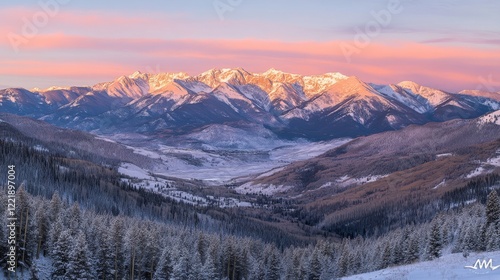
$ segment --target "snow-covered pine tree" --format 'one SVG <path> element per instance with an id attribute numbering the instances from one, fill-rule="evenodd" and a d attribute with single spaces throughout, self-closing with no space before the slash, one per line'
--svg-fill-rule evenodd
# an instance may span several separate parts
<path id="1" fill-rule="evenodd" d="M 187 250 L 187 246 L 183 246 L 181 242 L 175 249 L 174 260 L 172 275 L 172 279 L 179 280 L 189 280 L 189 271 L 190 269 L 189 258 Z"/>
<path id="2" fill-rule="evenodd" d="M 33 235 L 34 231 L 32 217 L 33 219 L 33 212 L 31 208 L 31 198 L 25 190 L 23 182 L 19 188 L 16 194 L 16 212 L 17 222 L 16 224 L 18 228 L 17 237 L 17 247 L 18 265 L 21 269 L 23 271 L 31 265 L 31 259 L 34 254 L 32 249 L 33 247 L 34 239 Z"/>
<path id="3" fill-rule="evenodd" d="M 70 261 L 70 254 L 72 246 L 73 241 L 70 230 L 63 230 L 59 235 L 56 241 L 52 245 L 52 250 L 51 255 L 53 262 L 53 266 L 52 279 L 56 280 L 59 279 L 67 279 L 68 265 Z"/>
<path id="4" fill-rule="evenodd" d="M 486 241 L 486 250 L 489 251 L 494 251 L 500 249 L 500 236 L 499 231 L 493 224 L 488 226 L 486 233 L 487 240 Z"/>
<path id="5" fill-rule="evenodd" d="M 391 265 L 392 263 L 392 255 L 391 244 L 388 242 L 387 241 L 383 247 L 383 249 L 382 253 L 380 269 L 385 268 Z"/>
<path id="6" fill-rule="evenodd" d="M 309 280 L 320 280 L 321 274 L 322 269 L 321 264 L 319 253 L 317 249 L 315 249 L 312 254 L 309 267 L 310 267 L 309 272 Z"/>
<path id="7" fill-rule="evenodd" d="M 163 250 L 161 255 L 159 259 L 159 263 L 157 264 L 155 274 L 154 272 L 153 280 L 167 280 L 171 278 L 172 272 L 172 260 L 169 248 L 165 247 Z M 215 279 L 213 278 L 205 278 L 208 279 Z"/>
<path id="8" fill-rule="evenodd" d="M 48 237 L 48 233 L 49 229 L 48 219 L 46 215 L 45 205 L 42 201 L 38 206 L 35 213 L 34 218 L 34 222 L 36 230 L 36 255 L 35 253 L 36 258 L 39 258 L 41 252 L 45 257 L 45 250 Z"/>
<path id="9" fill-rule="evenodd" d="M 202 279 L 218 279 L 217 276 L 217 271 L 215 263 L 213 259 L 209 256 L 206 259 L 202 269 Z"/>
<path id="10" fill-rule="evenodd" d="M 498 227 L 499 226 L 500 218 L 500 200 L 496 191 L 492 190 L 488 195 L 487 197 L 486 210 L 486 217 L 487 221 L 486 222 L 487 226 L 488 226 L 492 224 Z"/>
<path id="11" fill-rule="evenodd" d="M 202 265 L 200 256 L 197 250 L 191 250 L 194 252 L 191 252 L 188 262 L 189 262 L 189 276 L 188 274 L 189 279 L 197 280 L 201 280 L 203 275 L 202 276 L 203 265 Z"/>
<path id="12" fill-rule="evenodd" d="M 203 268 L 203 275 L 205 279 L 219 279 L 219 266 L 220 260 L 219 247 L 220 243 L 219 239 L 212 238 L 208 240 L 208 245 L 206 257 L 205 262 Z"/>
<path id="13" fill-rule="evenodd" d="M 141 229 L 142 224 L 138 223 L 130 226 L 125 236 L 125 246 L 127 255 L 125 259 L 128 266 L 128 279 L 135 279 L 138 275 L 140 278 L 140 274 L 142 270 L 142 254 L 141 254 L 143 243 L 143 238 L 145 234 Z"/>
<path id="14" fill-rule="evenodd" d="M 349 260 L 350 262 L 350 256 L 351 252 L 346 240 L 344 240 L 340 251 L 340 256 L 337 261 L 338 273 L 340 277 L 345 276 L 347 275 L 349 271 L 350 265 Z"/>
<path id="15" fill-rule="evenodd" d="M 107 241 L 109 248 L 110 248 L 108 254 L 110 255 L 109 262 L 109 266 L 113 275 L 111 279 L 118 280 L 124 278 L 124 265 L 125 261 L 124 252 L 124 240 L 125 230 L 124 221 L 123 217 L 116 217 L 111 223 L 111 227 L 108 232 Z"/>
<path id="16" fill-rule="evenodd" d="M 162 253 L 159 246 L 158 246 L 160 238 L 159 228 L 156 224 L 150 223 L 148 231 L 146 229 L 144 251 L 145 251 L 143 259 L 144 264 L 144 268 L 146 276 L 149 280 L 153 276 L 156 269 L 156 265 L 159 263 L 159 259 Z"/>
<path id="17" fill-rule="evenodd" d="M 417 234 L 413 234 L 409 237 L 408 246 L 405 255 L 405 262 L 408 263 L 412 263 L 419 259 L 420 253 L 420 249 L 419 238 Z"/>
<path id="18" fill-rule="evenodd" d="M 53 223 L 59 217 L 62 207 L 62 202 L 60 198 L 59 194 L 56 190 L 52 196 L 52 198 L 49 205 L 49 212 L 48 219 L 49 217 L 49 222 Z"/>
<path id="19" fill-rule="evenodd" d="M 280 278 L 281 273 L 280 264 L 280 259 L 278 255 L 278 253 L 274 246 L 269 249 L 269 254 L 267 266 L 267 272 L 266 279 L 273 280 L 279 280 Z"/>
<path id="20" fill-rule="evenodd" d="M 87 237 L 89 250 L 94 253 L 88 258 L 91 264 L 95 269 L 95 273 L 98 279 L 108 280 L 113 279 L 114 273 L 112 265 L 113 263 L 113 256 L 110 242 L 108 242 L 108 227 L 109 229 L 108 219 L 101 217 L 94 217 L 92 225 L 86 232 Z"/>
<path id="21" fill-rule="evenodd" d="M 81 211 L 78 203 L 76 201 L 67 211 L 66 216 L 69 226 L 73 236 L 76 236 L 79 232 L 80 226 L 82 222 L 81 217 Z"/>
<path id="22" fill-rule="evenodd" d="M 77 236 L 72 243 L 72 247 L 69 256 L 69 261 L 67 265 L 66 279 L 76 280 L 91 279 L 95 279 L 91 269 L 92 267 L 89 261 L 88 254 L 88 250 L 87 241 L 85 236 L 83 232 L 80 232 Z"/>
<path id="23" fill-rule="evenodd" d="M 440 257 L 443 244 L 442 243 L 442 238 L 440 228 L 438 223 L 434 222 L 431 228 L 431 230 L 429 235 L 428 252 L 428 256 L 430 260 Z"/>

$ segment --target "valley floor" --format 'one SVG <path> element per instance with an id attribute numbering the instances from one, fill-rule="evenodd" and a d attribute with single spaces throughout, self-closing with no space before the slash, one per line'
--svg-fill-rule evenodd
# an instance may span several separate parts
<path id="1" fill-rule="evenodd" d="M 500 269 L 492 270 L 491 268 L 473 269 L 464 266 L 474 266 L 477 260 L 486 260 L 487 263 L 491 258 L 493 269 L 500 264 L 500 251 L 488 252 L 472 253 L 466 258 L 460 253 L 446 255 L 436 260 L 423 262 L 402 266 L 392 267 L 377 271 L 341 278 L 344 280 L 373 280 L 377 279 L 412 280 L 418 280 L 423 279 L 427 280 L 442 279 L 492 279 L 500 279 Z"/>

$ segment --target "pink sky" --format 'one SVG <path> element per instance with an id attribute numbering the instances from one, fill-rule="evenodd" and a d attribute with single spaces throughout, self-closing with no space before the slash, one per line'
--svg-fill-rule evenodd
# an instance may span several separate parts
<path id="1" fill-rule="evenodd" d="M 91 12 L 83 10 L 61 10 L 36 30 L 34 35 L 24 36 L 22 30 L 26 20 L 41 11 L 35 8 L 12 7 L 0 10 L 0 32 L 7 35 L 0 37 L 0 86 L 45 87 L 52 85 L 89 85 L 108 80 L 140 70 L 144 72 L 185 72 L 195 75 L 212 68 L 241 67 L 251 72 L 263 72 L 270 68 L 301 74 L 319 74 L 327 72 L 340 72 L 346 75 L 355 75 L 368 82 L 383 83 L 395 83 L 405 80 L 412 80 L 422 84 L 452 91 L 464 89 L 500 89 L 500 59 L 499 42 L 493 38 L 458 39 L 452 36 L 445 38 L 429 40 L 412 40 L 403 34 L 391 35 L 394 30 L 387 27 L 387 35 L 383 30 L 362 46 L 356 43 L 355 33 L 337 31 L 338 36 L 311 38 L 305 36 L 259 36 L 252 32 L 234 36 L 234 28 L 261 28 L 265 33 L 265 25 L 248 25 L 249 21 L 212 18 L 194 21 L 179 15 L 167 17 L 159 13 L 145 15 L 126 12 Z M 350 56 L 344 55 L 346 46 L 356 49 Z"/>

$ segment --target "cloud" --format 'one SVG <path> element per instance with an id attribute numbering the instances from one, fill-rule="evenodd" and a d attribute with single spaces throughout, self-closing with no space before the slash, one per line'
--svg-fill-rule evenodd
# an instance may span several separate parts
<path id="1" fill-rule="evenodd" d="M 442 43 L 465 43 L 469 44 L 488 45 L 500 45 L 500 39 L 496 39 L 474 38 L 453 38 L 445 37 L 443 38 L 437 38 L 425 40 L 424 40 L 420 42 L 425 44 Z"/>
<path id="2" fill-rule="evenodd" d="M 401 80 L 416 79 L 421 83 L 453 90 L 476 87 L 478 76 L 486 76 L 492 73 L 499 76 L 500 54 L 495 50 L 469 47 L 401 42 L 394 42 L 385 44 L 373 43 L 353 55 L 350 64 L 345 58 L 340 47 L 340 41 L 320 42 L 289 42 L 249 39 L 242 40 L 188 39 L 171 40 L 126 38 L 122 39 L 73 36 L 62 34 L 37 35 L 25 49 L 26 55 L 13 59 L 5 59 L 0 66 L 0 74 L 54 77 L 93 78 L 97 81 L 131 73 L 137 69 L 153 69 L 159 65 L 162 71 L 186 71 L 194 75 L 213 67 L 242 67 L 252 71 L 263 71 L 272 67 L 303 74 L 317 74 L 336 71 L 358 76 L 364 80 L 383 83 L 394 83 Z M 41 55 L 29 56 L 30 52 L 36 54 L 42 52 L 47 53 L 46 58 Z M 61 54 L 61 58 L 54 60 L 54 54 Z"/>
<path id="3" fill-rule="evenodd" d="M 0 75 L 14 76 L 18 78 L 50 77 L 51 82 L 59 78 L 100 82 L 131 73 L 136 70 L 160 69 L 164 71 L 185 71 L 193 75 L 214 67 L 242 67 L 250 71 L 261 72 L 272 67 L 301 74 L 317 74 L 336 71 L 351 75 L 356 75 L 367 81 L 381 83 L 394 83 L 404 80 L 415 80 L 422 84 L 453 90 L 477 87 L 478 77 L 499 76 L 500 53 L 490 47 L 500 45 L 500 40 L 478 34 L 479 38 L 471 39 L 456 32 L 430 39 L 423 39 L 418 43 L 397 39 L 378 41 L 374 38 L 366 47 L 358 48 L 349 36 L 342 36 L 350 40 L 305 41 L 297 38 L 293 40 L 267 39 L 263 36 L 250 36 L 246 38 L 228 35 L 227 30 L 232 29 L 237 31 L 245 25 L 257 30 L 264 29 L 263 25 L 252 26 L 250 22 L 202 20 L 204 28 L 199 28 L 200 23 L 181 15 L 176 16 L 156 14 L 151 15 L 71 10 L 61 7 L 59 14 L 49 18 L 49 22 L 27 41 L 19 45 L 19 53 L 15 53 L 7 36 L 0 36 Z M 5 35 L 11 32 L 22 33 L 23 18 L 30 20 L 41 9 L 18 7 L 0 10 L 0 33 Z M 387 33 L 427 33 L 416 29 L 406 29 L 402 27 L 387 28 Z M 357 51 L 351 55 L 349 63 L 340 47 L 341 43 L 356 47 Z M 354 32 L 349 28 L 338 28 L 338 32 L 348 35 Z"/>

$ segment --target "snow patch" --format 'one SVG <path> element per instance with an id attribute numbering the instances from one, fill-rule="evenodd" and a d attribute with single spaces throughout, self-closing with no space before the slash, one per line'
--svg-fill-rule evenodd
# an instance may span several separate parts
<path id="1" fill-rule="evenodd" d="M 473 266 L 477 260 L 492 260 L 492 266 L 500 265 L 500 251 L 493 252 L 471 253 L 468 258 L 464 258 L 462 253 L 450 254 L 431 261 L 422 262 L 403 266 L 392 267 L 377 271 L 352 276 L 341 278 L 344 280 L 361 280 L 384 279 L 408 279 L 412 280 L 457 279 L 492 279 L 500 279 L 500 269 L 496 270 L 488 269 L 480 269 L 476 270 L 464 267 L 467 266 Z"/>
<path id="2" fill-rule="evenodd" d="M 500 155 L 498 155 L 497 156 L 490 158 L 485 162 L 477 162 L 481 165 L 475 169 L 465 176 L 468 179 L 487 173 L 491 172 L 492 168 L 496 167 L 500 167 Z M 497 155 L 500 152 L 498 151 L 497 151 Z"/>
<path id="3" fill-rule="evenodd" d="M 273 195 L 279 193 L 284 193 L 292 188 L 291 186 L 279 185 L 270 184 L 272 185 L 261 184 L 257 184 L 247 183 L 235 188 L 236 192 L 244 194 L 254 194 Z"/>
<path id="4" fill-rule="evenodd" d="M 116 143 L 116 141 L 100 136 L 95 136 L 94 138 L 98 140 L 101 140 L 112 143 Z"/>
<path id="5" fill-rule="evenodd" d="M 133 164 L 129 163 L 124 163 L 118 168 L 118 172 L 124 175 L 139 179 L 150 179 L 152 178 L 147 170 L 145 170 Z"/>
<path id="6" fill-rule="evenodd" d="M 437 189 L 445 185 L 446 184 L 446 180 L 444 178 L 441 182 L 431 189 Z"/>
<path id="7" fill-rule="evenodd" d="M 495 167 L 500 167 L 500 155 L 497 156 L 492 158 L 489 158 L 486 162 L 487 164 L 497 166 Z M 498 153 L 496 154 L 498 154 L 500 150 L 496 152 Z"/>
<path id="8" fill-rule="evenodd" d="M 452 156 L 454 155 L 451 153 L 442 153 L 444 154 L 439 154 L 435 156 L 438 158 Z"/>
<path id="9" fill-rule="evenodd" d="M 332 186 L 332 182 L 328 182 L 326 183 L 325 183 L 318 188 L 320 189 Z"/>
<path id="10" fill-rule="evenodd" d="M 374 182 L 380 179 L 389 176 L 387 175 L 371 175 L 363 177 L 357 178 L 352 178 L 348 175 L 344 175 L 336 180 L 337 185 L 342 186 L 340 187 L 345 187 L 353 185 L 360 185 L 372 182 Z"/>
<path id="11" fill-rule="evenodd" d="M 481 175 L 486 170 L 481 166 L 479 167 L 478 167 L 474 170 L 468 174 L 466 176 L 467 180 L 468 179 Z"/>
<path id="12" fill-rule="evenodd" d="M 483 116 L 478 119 L 478 123 L 481 127 L 482 126 L 489 123 L 492 124 L 500 125 L 500 110 L 498 110 L 496 111 Z"/>
<path id="13" fill-rule="evenodd" d="M 41 152 L 47 152 L 50 151 L 46 148 L 40 145 L 36 145 L 32 148 L 35 150 Z"/>

